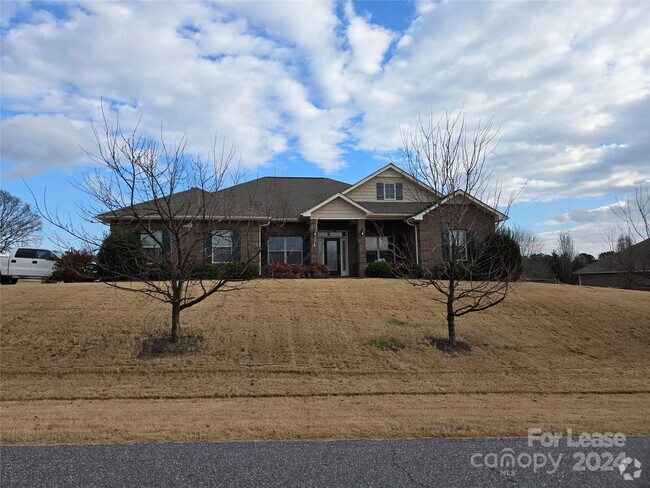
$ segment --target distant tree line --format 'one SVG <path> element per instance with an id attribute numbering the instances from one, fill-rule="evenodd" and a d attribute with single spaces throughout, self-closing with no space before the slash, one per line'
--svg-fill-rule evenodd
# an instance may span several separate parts
<path id="1" fill-rule="evenodd" d="M 588 253 L 580 253 L 576 251 L 573 238 L 570 233 L 567 231 L 559 234 L 556 246 L 553 250 L 551 254 L 542 253 L 540 248 L 536 248 L 535 251 L 524 257 L 524 266 L 526 270 L 526 278 L 532 281 L 552 281 L 570 284 L 577 284 L 577 276 L 572 274 L 582 268 L 595 262 L 598 258 Z M 613 250 L 599 254 L 598 259 L 613 253 Z"/>

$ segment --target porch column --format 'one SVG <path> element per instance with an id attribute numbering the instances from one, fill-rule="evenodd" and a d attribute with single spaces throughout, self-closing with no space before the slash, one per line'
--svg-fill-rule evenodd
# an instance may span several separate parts
<path id="1" fill-rule="evenodd" d="M 310 245 L 310 261 L 313 265 L 318 263 L 318 219 L 310 219 L 310 227 L 309 231 Z"/>
<path id="2" fill-rule="evenodd" d="M 357 238 L 358 260 L 358 277 L 365 277 L 365 272 L 367 264 L 366 257 L 366 250 L 365 227 L 365 220 L 357 220 Z"/>

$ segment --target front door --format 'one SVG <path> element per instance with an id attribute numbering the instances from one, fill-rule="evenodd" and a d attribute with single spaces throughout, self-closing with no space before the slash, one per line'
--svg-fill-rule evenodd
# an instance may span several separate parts
<path id="1" fill-rule="evenodd" d="M 340 243 L 340 239 L 336 238 L 326 238 L 324 241 L 324 264 L 329 268 L 331 276 L 341 276 L 341 262 Z"/>

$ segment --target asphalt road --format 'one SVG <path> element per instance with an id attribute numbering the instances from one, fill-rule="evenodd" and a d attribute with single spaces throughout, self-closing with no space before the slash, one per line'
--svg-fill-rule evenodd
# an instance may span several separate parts
<path id="1" fill-rule="evenodd" d="M 565 439 L 561 439 L 558 447 L 528 447 L 526 439 L 432 439 L 373 441 L 188 443 L 137 445 L 0 447 L 1 488 L 49 486 L 97 487 L 178 486 L 207 487 L 217 486 L 240 487 L 491 487 L 505 486 L 538 487 L 548 486 L 623 487 L 650 486 L 650 437 L 627 438 L 624 448 L 585 448 L 567 447 Z M 626 481 L 618 469 L 611 465 L 606 450 L 615 457 L 622 451 L 643 464 L 637 478 Z M 501 473 L 499 468 L 488 467 L 503 453 L 514 454 L 516 466 L 506 473 Z M 633 461 L 624 472 L 633 476 L 637 469 Z"/>

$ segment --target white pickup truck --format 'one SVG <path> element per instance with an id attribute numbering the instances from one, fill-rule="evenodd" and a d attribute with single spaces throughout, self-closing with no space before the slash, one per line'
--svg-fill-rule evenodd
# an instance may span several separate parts
<path id="1" fill-rule="evenodd" d="M 47 249 L 31 248 L 17 248 L 8 255 L 0 255 L 0 284 L 15 284 L 19 278 L 43 278 L 51 274 L 55 262 L 58 258 L 57 254 L 53 251 Z"/>

